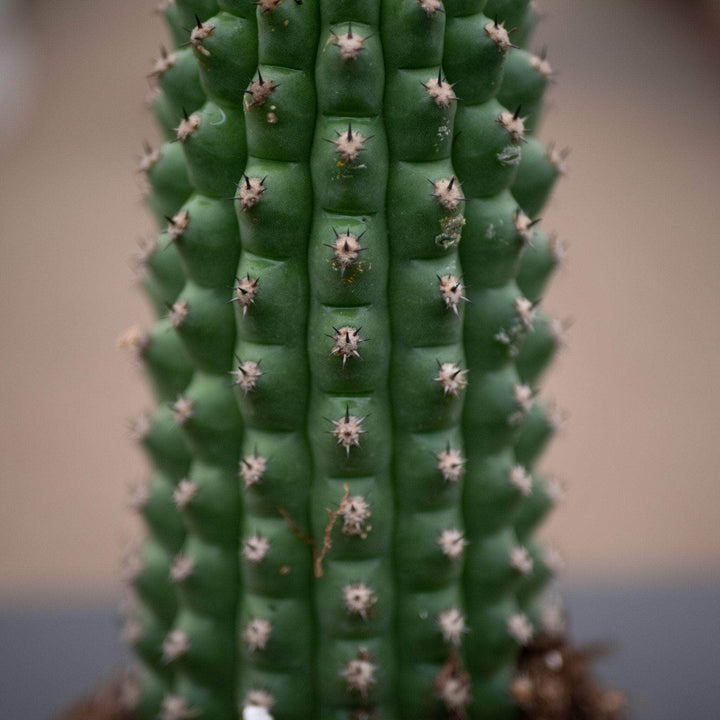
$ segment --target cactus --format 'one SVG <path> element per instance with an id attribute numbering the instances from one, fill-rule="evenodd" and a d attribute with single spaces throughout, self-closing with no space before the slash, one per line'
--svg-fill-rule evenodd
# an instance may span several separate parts
<path id="1" fill-rule="evenodd" d="M 294 719 L 513 718 L 522 699 L 514 689 L 519 651 L 536 634 L 557 632 L 557 617 L 544 614 L 541 597 L 558 559 L 534 539 L 534 531 L 561 495 L 557 483 L 540 475 L 535 466 L 558 421 L 538 396 L 538 381 L 562 343 L 562 327 L 537 307 L 560 258 L 559 245 L 537 226 L 539 216 L 563 167 L 564 155 L 534 138 L 551 73 L 547 59 L 526 50 L 536 14 L 527 0 L 166 0 L 160 6 L 174 45 L 153 64 L 151 105 L 165 139 L 157 150 L 147 145 L 140 164 L 149 182 L 149 206 L 163 230 L 138 253 L 137 268 L 157 320 L 150 331 L 131 330 L 122 339 L 144 366 L 159 406 L 132 426 L 153 467 L 149 482 L 134 489 L 131 502 L 144 518 L 148 537 L 125 562 L 134 593 L 125 628 L 137 660 L 124 694 L 140 720 L 230 720 L 236 717 Z"/>

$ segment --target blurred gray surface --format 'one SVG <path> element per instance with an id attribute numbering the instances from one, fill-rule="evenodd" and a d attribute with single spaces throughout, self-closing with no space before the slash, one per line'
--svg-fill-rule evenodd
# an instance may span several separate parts
<path id="1" fill-rule="evenodd" d="M 720 681 L 717 674 L 720 657 L 720 583 L 658 583 L 620 589 L 615 584 L 567 587 L 564 594 L 572 619 L 573 635 L 577 641 L 608 640 L 616 643 L 617 651 L 598 665 L 599 672 L 608 683 L 629 693 L 635 720 L 717 720 L 720 715 Z M 118 639 L 118 626 L 113 608 L 103 604 L 79 608 L 28 607 L 0 608 L 0 720 L 44 720 L 51 717 L 61 706 L 122 665 L 123 652 Z"/>

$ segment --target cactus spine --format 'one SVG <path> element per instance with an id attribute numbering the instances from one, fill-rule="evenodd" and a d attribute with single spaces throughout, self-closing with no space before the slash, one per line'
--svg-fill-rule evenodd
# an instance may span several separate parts
<path id="1" fill-rule="evenodd" d="M 230 720 L 245 711 L 282 720 L 440 717 L 509 718 L 518 710 L 510 690 L 519 647 L 545 627 L 539 598 L 556 561 L 533 540 L 533 532 L 560 495 L 556 484 L 539 476 L 534 465 L 554 430 L 554 419 L 537 397 L 538 381 L 562 341 L 561 328 L 536 306 L 559 259 L 558 246 L 537 227 L 537 218 L 562 170 L 563 156 L 533 138 L 551 71 L 547 60 L 523 50 L 536 17 L 526 0 L 237 0 L 166 0 L 161 5 L 175 48 L 161 51 L 151 73 L 157 84 L 150 101 L 166 140 L 158 150 L 147 145 L 140 164 L 150 183 L 149 207 L 164 230 L 137 256 L 141 283 L 159 319 L 148 333 L 133 331 L 122 339 L 143 362 L 160 407 L 134 427 L 155 468 L 150 481 L 133 492 L 133 504 L 146 519 L 147 538 L 127 568 L 136 596 L 126 629 L 139 661 L 127 694 L 139 718 Z"/>

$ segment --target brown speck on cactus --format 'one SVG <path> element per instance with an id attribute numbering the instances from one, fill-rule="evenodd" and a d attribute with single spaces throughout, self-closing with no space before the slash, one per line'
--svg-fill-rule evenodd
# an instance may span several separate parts
<path id="1" fill-rule="evenodd" d="M 510 636 L 520 645 L 527 645 L 532 639 L 534 632 L 533 626 L 527 616 L 523 613 L 518 613 L 510 616 L 507 622 L 507 630 Z"/>
<path id="2" fill-rule="evenodd" d="M 161 152 L 159 148 L 153 148 L 150 144 L 146 142 L 143 149 L 143 153 L 140 157 L 138 167 L 139 172 L 146 173 L 161 159 Z"/>
<path id="3" fill-rule="evenodd" d="M 468 371 L 462 370 L 454 363 L 441 363 L 438 361 L 439 370 L 438 375 L 433 381 L 441 383 L 444 396 L 450 395 L 455 398 L 459 397 L 459 393 L 467 386 L 467 380 L 465 376 Z"/>
<path id="4" fill-rule="evenodd" d="M 150 491 L 147 482 L 142 481 L 136 483 L 130 487 L 128 494 L 128 506 L 132 509 L 138 511 L 142 509 L 148 501 L 150 497 Z"/>
<path id="5" fill-rule="evenodd" d="M 236 284 L 234 288 L 234 294 L 232 301 L 239 303 L 242 308 L 243 317 L 246 316 L 248 308 L 254 304 L 257 295 L 259 291 L 259 278 L 250 278 L 249 274 L 244 278 L 236 278 Z"/>
<path id="6" fill-rule="evenodd" d="M 442 0 L 418 0 L 418 4 L 423 11 L 429 16 L 432 16 L 439 12 L 444 12 Z"/>
<path id="7" fill-rule="evenodd" d="M 353 131 L 350 123 L 346 132 L 336 132 L 337 140 L 327 140 L 331 143 L 336 146 L 337 152 L 340 156 L 343 162 L 351 162 L 356 160 L 359 154 L 364 148 L 366 141 L 370 139 L 361 134 L 359 131 Z"/>
<path id="8" fill-rule="evenodd" d="M 515 47 L 510 40 L 510 34 L 511 30 L 506 30 L 504 22 L 500 23 L 499 24 L 496 19 L 486 25 L 484 29 L 487 35 L 498 47 L 502 52 L 506 52 L 509 49 Z"/>
<path id="9" fill-rule="evenodd" d="M 210 52 L 201 44 L 214 33 L 215 27 L 211 22 L 200 22 L 196 15 L 196 24 L 193 28 L 190 35 L 190 41 L 185 45 L 191 45 L 193 48 L 206 56 L 210 56 Z"/>
<path id="10" fill-rule="evenodd" d="M 176 695 L 168 695 L 163 699 L 160 715 L 160 720 L 190 720 L 200 715 L 200 710 L 192 708 L 183 697 Z"/>
<path id="11" fill-rule="evenodd" d="M 195 561 L 191 556 L 181 553 L 176 555 L 171 566 L 170 573 L 170 577 L 173 582 L 178 583 L 182 582 L 191 576 L 195 568 Z"/>
<path id="12" fill-rule="evenodd" d="M 251 82 L 249 90 L 244 91 L 250 98 L 246 98 L 246 104 L 248 108 L 263 105 L 267 99 L 278 86 L 271 78 L 263 78 L 258 68 L 258 79 Z"/>
<path id="13" fill-rule="evenodd" d="M 197 496 L 198 490 L 197 484 L 191 480 L 182 478 L 176 487 L 173 493 L 173 498 L 178 509 L 183 509 Z"/>
<path id="14" fill-rule="evenodd" d="M 177 58 L 175 53 L 168 53 L 165 47 L 161 45 L 160 52 L 160 56 L 154 61 L 152 69 L 148 77 L 159 78 L 167 71 L 175 66 Z"/>
<path id="15" fill-rule="evenodd" d="M 460 301 L 469 301 L 463 294 L 465 289 L 460 279 L 452 275 L 445 275 L 441 277 L 438 276 L 440 292 L 446 308 L 452 309 L 455 314 L 459 316 L 458 308 Z"/>
<path id="16" fill-rule="evenodd" d="M 167 218 L 168 222 L 168 227 L 167 232 L 173 242 L 177 241 L 183 234 L 189 225 L 190 221 L 190 213 L 186 210 L 179 212 L 171 218 Z"/>
<path id="17" fill-rule="evenodd" d="M 452 449 L 448 446 L 447 449 L 441 452 L 436 455 L 437 461 L 437 468 L 440 472 L 444 480 L 448 482 L 458 482 L 464 471 L 464 467 L 467 460 L 462 457 L 460 450 Z"/>
<path id="18" fill-rule="evenodd" d="M 337 439 L 337 444 L 343 446 L 346 450 L 348 457 L 352 446 L 360 447 L 360 435 L 365 433 L 366 431 L 362 429 L 362 424 L 366 417 L 358 418 L 349 414 L 349 408 L 346 408 L 346 413 L 339 421 L 331 421 L 334 426 L 332 433 Z"/>
<path id="19" fill-rule="evenodd" d="M 364 583 L 352 583 L 345 586 L 342 590 L 343 600 L 346 608 L 349 613 L 358 615 L 365 621 L 377 600 L 375 593 Z"/>
<path id="20" fill-rule="evenodd" d="M 272 630 L 272 625 L 268 620 L 261 618 L 254 618 L 249 622 L 244 631 L 242 637 L 247 644 L 251 652 L 259 650 L 264 650 L 266 646 Z"/>
<path id="21" fill-rule="evenodd" d="M 437 619 L 437 623 L 445 641 L 455 646 L 459 646 L 463 635 L 469 631 L 465 621 L 465 615 L 457 608 L 450 608 L 441 612 Z"/>
<path id="22" fill-rule="evenodd" d="M 515 487 L 525 496 L 529 495 L 532 489 L 532 477 L 522 465 L 515 465 L 510 468 L 509 475 L 509 482 Z"/>
<path id="23" fill-rule="evenodd" d="M 345 677 L 348 691 L 359 693 L 362 697 L 366 697 L 368 692 L 376 684 L 375 675 L 377 666 L 371 662 L 370 656 L 366 650 L 360 649 L 355 658 L 345 663 L 344 667 L 340 674 Z"/>
<path id="24" fill-rule="evenodd" d="M 349 22 L 347 35 L 338 35 L 331 31 L 331 34 L 334 39 L 333 45 L 339 49 L 341 55 L 344 60 L 351 60 L 356 58 L 360 51 L 364 49 L 364 43 L 369 37 L 360 37 L 352 33 L 352 26 Z"/>
<path id="25" fill-rule="evenodd" d="M 171 407 L 174 413 L 175 421 L 178 425 L 183 425 L 192 417 L 194 410 L 194 404 L 193 400 L 181 395 L 177 399 L 172 405 Z"/>
<path id="26" fill-rule="evenodd" d="M 518 297 L 514 303 L 514 309 L 525 330 L 529 331 L 533 329 L 533 323 L 535 316 L 535 306 L 527 299 L 523 297 Z"/>
<path id="27" fill-rule="evenodd" d="M 447 661 L 436 678 L 434 685 L 437 696 L 454 715 L 460 718 L 465 718 L 466 710 L 472 699 L 471 692 L 471 677 L 465 670 L 455 650 L 452 650 Z"/>
<path id="28" fill-rule="evenodd" d="M 234 385 L 238 386 L 242 389 L 245 396 L 256 388 L 259 378 L 263 376 L 259 363 L 254 361 L 240 362 L 237 369 L 229 372 L 235 379 Z"/>
<path id="29" fill-rule="evenodd" d="M 515 112 L 505 111 L 498 116 L 497 121 L 510 135 L 514 143 L 525 142 L 525 122 L 528 117 L 520 117 L 521 108 L 519 106 Z"/>
<path id="30" fill-rule="evenodd" d="M 181 299 L 175 302 L 172 306 L 168 314 L 169 321 L 172 327 L 176 329 L 182 326 L 189 313 L 189 305 L 186 300 Z"/>
<path id="31" fill-rule="evenodd" d="M 178 125 L 174 130 L 177 140 L 184 144 L 201 125 L 202 121 L 201 115 L 194 113 L 189 116 L 185 115 L 180 121 Z"/>
<path id="32" fill-rule="evenodd" d="M 431 78 L 423 84 L 429 96 L 438 107 L 443 108 L 449 107 L 452 102 L 458 100 L 453 91 L 454 85 L 447 82 L 443 81 L 441 71 L 439 71 L 437 78 Z"/>
<path id="33" fill-rule="evenodd" d="M 454 176 L 450 178 L 442 178 L 434 182 L 430 181 L 434 190 L 433 196 L 437 198 L 443 208 L 450 211 L 456 210 L 459 204 L 465 199 L 462 195 L 461 188 L 461 184 Z"/>
<path id="34" fill-rule="evenodd" d="M 335 236 L 335 241 L 331 244 L 324 244 L 333 250 L 334 258 L 335 262 L 340 269 L 341 278 L 343 277 L 346 270 L 358 261 L 359 253 L 365 250 L 360 244 L 360 239 L 364 233 L 357 235 L 351 233 L 349 229 L 345 233 L 339 234 L 333 229 Z"/>
<path id="35" fill-rule="evenodd" d="M 369 504 L 363 496 L 351 496 L 342 504 L 340 512 L 343 518 L 343 523 L 342 532 L 347 535 L 359 536 L 364 540 L 372 527 L 366 522 L 371 515 Z"/>
<path id="36" fill-rule="evenodd" d="M 140 442 L 149 436 L 152 429 L 152 420 L 148 413 L 142 413 L 131 420 L 129 429 L 131 438 L 135 441 Z"/>
<path id="37" fill-rule="evenodd" d="M 258 204 L 262 195 L 266 191 L 265 178 L 253 177 L 249 177 L 243 174 L 243 181 L 237 185 L 238 193 L 235 198 L 241 201 L 243 211 L 246 212 Z"/>
<path id="38" fill-rule="evenodd" d="M 190 647 L 190 642 L 187 634 L 181 630 L 172 630 L 166 637 L 162 645 L 162 654 L 163 662 L 167 664 L 174 662 L 187 653 Z"/>
<path id="39" fill-rule="evenodd" d="M 134 360 L 139 360 L 148 347 L 150 342 L 150 338 L 149 334 L 137 325 L 133 325 L 121 334 L 117 341 L 117 347 L 122 350 L 126 350 L 130 352 Z"/>
<path id="40" fill-rule="evenodd" d="M 359 358 L 361 357 L 358 351 L 359 344 L 368 340 L 359 337 L 361 328 L 356 328 L 349 326 L 345 326 L 338 329 L 333 327 L 334 335 L 327 335 L 335 342 L 330 355 L 342 357 L 343 368 L 348 358 L 353 356 Z"/>
<path id="41" fill-rule="evenodd" d="M 525 547 L 518 546 L 513 548 L 510 553 L 510 565 L 516 570 L 523 575 L 527 575 L 531 573 L 533 569 L 533 561 L 528 551 Z"/>
<path id="42" fill-rule="evenodd" d="M 243 544 L 242 554 L 249 563 L 254 564 L 260 563 L 265 557 L 269 551 L 270 547 L 270 541 L 264 537 L 257 534 L 246 539 Z"/>
<path id="43" fill-rule="evenodd" d="M 251 689 L 246 694 L 243 700 L 243 706 L 245 707 L 252 706 L 265 708 L 266 710 L 270 710 L 275 704 L 275 698 L 268 691 L 261 689 Z"/>
<path id="44" fill-rule="evenodd" d="M 450 528 L 443 531 L 437 541 L 441 549 L 443 554 L 451 560 L 456 560 L 463 556 L 464 549 L 469 543 L 465 538 L 463 532 L 455 528 Z"/>
<path id="45" fill-rule="evenodd" d="M 239 475 L 245 482 L 245 487 L 249 487 L 260 482 L 265 472 L 267 464 L 267 458 L 256 454 L 244 456 L 240 461 L 240 466 Z"/>

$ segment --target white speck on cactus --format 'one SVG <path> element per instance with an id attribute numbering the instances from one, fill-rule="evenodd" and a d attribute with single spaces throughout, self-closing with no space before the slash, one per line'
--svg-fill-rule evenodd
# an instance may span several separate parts
<path id="1" fill-rule="evenodd" d="M 545 493 L 556 506 L 564 500 L 566 493 L 565 487 L 559 479 L 555 477 L 551 477 L 544 480 L 544 489 Z"/>
<path id="2" fill-rule="evenodd" d="M 445 275 L 438 278 L 442 298 L 447 309 L 452 309 L 457 316 L 459 314 L 458 307 L 461 300 L 467 302 L 468 298 L 463 295 L 465 289 L 460 279 L 452 275 Z"/>
<path id="3" fill-rule="evenodd" d="M 181 238 L 183 234 L 189 225 L 190 219 L 189 211 L 185 210 L 179 212 L 174 216 L 168 220 L 168 227 L 167 231 L 170 239 L 174 242 Z"/>
<path id="4" fill-rule="evenodd" d="M 187 653 L 190 647 L 190 643 L 188 635 L 183 630 L 172 630 L 166 637 L 162 646 L 162 658 L 164 663 L 171 663 L 177 660 Z"/>
<path id="5" fill-rule="evenodd" d="M 467 461 L 461 454 L 460 450 L 448 448 L 436 455 L 437 462 L 437 468 L 440 472 L 444 480 L 450 482 L 458 482 L 464 471 L 464 467 Z"/>
<path id="6" fill-rule="evenodd" d="M 566 347 L 568 343 L 568 330 L 570 326 L 570 322 L 567 320 L 561 320 L 558 318 L 551 318 L 549 325 L 551 334 L 557 345 L 561 349 Z"/>
<path id="7" fill-rule="evenodd" d="M 264 374 L 260 369 L 259 363 L 254 361 L 246 361 L 240 363 L 237 369 L 230 372 L 235 379 L 234 385 L 238 386 L 242 389 L 245 396 L 256 388 L 258 380 Z"/>
<path id="8" fill-rule="evenodd" d="M 352 27 L 349 23 L 347 35 L 338 35 L 331 31 L 331 34 L 334 40 L 333 45 L 339 49 L 341 55 L 344 60 L 351 60 L 356 58 L 360 51 L 364 49 L 364 42 L 370 37 L 360 37 L 352 32 Z"/>
<path id="9" fill-rule="evenodd" d="M 254 304 L 259 291 L 259 278 L 252 278 L 248 275 L 243 278 L 236 278 L 236 284 L 234 288 L 234 295 L 232 300 L 238 303 L 242 308 L 243 317 L 246 316 L 248 308 Z"/>
<path id="10" fill-rule="evenodd" d="M 210 56 L 210 52 L 201 44 L 214 33 L 215 27 L 212 23 L 208 22 L 203 23 L 198 21 L 195 27 L 192 29 L 189 44 L 194 48 L 206 56 Z"/>
<path id="11" fill-rule="evenodd" d="M 198 490 L 197 484 L 191 480 L 182 478 L 176 487 L 173 493 L 174 501 L 178 509 L 182 510 L 196 497 Z"/>
<path id="12" fill-rule="evenodd" d="M 524 245 L 528 245 L 531 243 L 533 231 L 533 227 L 539 222 L 540 219 L 532 220 L 521 210 L 517 210 L 513 215 L 513 222 L 516 230 Z"/>
<path id="13" fill-rule="evenodd" d="M 442 0 L 418 0 L 418 4 L 422 9 L 428 16 L 432 16 L 439 12 L 443 12 L 443 7 Z"/>
<path id="14" fill-rule="evenodd" d="M 352 583 L 343 587 L 342 591 L 343 599 L 346 608 L 349 613 L 358 615 L 365 621 L 369 613 L 377 600 L 375 593 L 364 583 Z"/>
<path id="15" fill-rule="evenodd" d="M 553 74 L 552 66 L 543 54 L 539 56 L 535 55 L 531 55 L 530 60 L 530 66 L 539 74 L 546 79 L 550 79 Z"/>
<path id="16" fill-rule="evenodd" d="M 243 707 L 246 708 L 250 706 L 253 706 L 269 710 L 275 705 L 275 698 L 268 692 L 262 689 L 252 689 L 247 692 L 243 701 Z"/>
<path id="17" fill-rule="evenodd" d="M 183 299 L 179 299 L 173 304 L 168 314 L 168 319 L 172 327 L 177 329 L 182 326 L 189 313 L 189 305 L 187 301 Z"/>
<path id="18" fill-rule="evenodd" d="M 509 475 L 509 482 L 520 491 L 522 495 L 526 496 L 530 494 L 532 489 L 532 477 L 524 467 L 520 465 L 515 465 L 510 468 Z"/>
<path id="19" fill-rule="evenodd" d="M 268 640 L 272 631 L 272 625 L 268 620 L 261 618 L 254 618 L 249 622 L 244 631 L 242 637 L 247 644 L 251 652 L 265 649 Z"/>
<path id="20" fill-rule="evenodd" d="M 557 433 L 562 430 L 566 420 L 566 414 L 562 409 L 555 405 L 551 405 L 548 409 L 547 416 L 548 421 L 553 431 Z"/>
<path id="21" fill-rule="evenodd" d="M 342 532 L 347 535 L 359 536 L 364 540 L 371 528 L 366 522 L 371 515 L 369 504 L 363 496 L 350 496 L 341 506 L 340 513 L 343 518 L 343 523 Z"/>
<path id="22" fill-rule="evenodd" d="M 245 482 L 245 487 L 249 487 L 260 482 L 266 470 L 267 464 L 267 458 L 260 456 L 256 453 L 252 455 L 247 455 L 240 460 L 239 469 L 239 475 Z"/>
<path id="23" fill-rule="evenodd" d="M 531 409 L 534 395 L 531 387 L 526 384 L 516 384 L 513 389 L 513 393 L 515 401 L 523 415 L 527 415 Z"/>
<path id="24" fill-rule="evenodd" d="M 174 415 L 176 424 L 180 426 L 185 424 L 193 415 L 194 411 L 194 401 L 191 399 L 184 396 L 180 395 L 175 402 L 171 405 Z"/>
<path id="25" fill-rule="evenodd" d="M 334 333 L 332 336 L 328 336 L 335 342 L 330 354 L 334 356 L 342 357 L 343 367 L 345 367 L 346 362 L 349 357 L 361 357 L 358 351 L 359 345 L 367 340 L 361 338 L 359 334 L 361 329 L 349 326 L 345 326 L 338 329 L 333 327 Z"/>
<path id="26" fill-rule="evenodd" d="M 437 623 L 445 641 L 455 646 L 459 646 L 463 635 L 469 631 L 465 621 L 465 615 L 457 608 L 450 608 L 441 612 L 437 619 Z"/>
<path id="27" fill-rule="evenodd" d="M 455 651 L 451 650 L 450 657 L 436 678 L 434 683 L 436 692 L 439 698 L 452 713 L 458 717 L 464 717 L 466 708 L 471 703 L 471 677 L 464 669 L 460 660 Z"/>
<path id="28" fill-rule="evenodd" d="M 176 134 L 176 138 L 179 142 L 186 143 L 191 137 L 199 128 L 201 126 L 202 120 L 201 115 L 194 113 L 188 117 L 185 117 L 181 119 L 178 125 L 174 130 Z"/>
<path id="29" fill-rule="evenodd" d="M 340 269 L 341 278 L 347 269 L 357 261 L 359 253 L 366 249 L 362 248 L 359 241 L 363 233 L 360 236 L 350 233 L 349 228 L 346 233 L 339 234 L 335 231 L 335 241 L 331 244 L 327 244 L 333 251 L 335 261 Z"/>
<path id="30" fill-rule="evenodd" d="M 525 330 L 529 331 L 533 329 L 533 322 L 535 318 L 535 307 L 527 298 L 519 297 L 514 301 L 514 308 L 517 315 Z"/>
<path id="31" fill-rule="evenodd" d="M 533 627 L 527 616 L 523 612 L 511 615 L 507 623 L 507 630 L 511 637 L 520 645 L 526 645 L 531 641 L 534 632 Z"/>
<path id="32" fill-rule="evenodd" d="M 359 418 L 349 414 L 349 408 L 347 408 L 346 413 L 339 421 L 331 421 L 334 426 L 332 433 L 337 439 L 337 444 L 345 447 L 348 457 L 352 446 L 360 447 L 360 435 L 365 433 L 366 431 L 362 429 L 362 424 L 366 417 Z"/>
<path id="33" fill-rule="evenodd" d="M 563 668 L 564 663 L 562 653 L 556 650 L 546 653 L 543 659 L 545 664 L 549 669 L 553 671 L 558 672 Z"/>
<path id="34" fill-rule="evenodd" d="M 486 34 L 498 47 L 502 52 L 506 52 L 510 48 L 515 47 L 510 40 L 509 32 L 505 27 L 505 22 L 499 23 L 496 21 L 491 21 L 484 28 Z"/>
<path id="35" fill-rule="evenodd" d="M 152 419 L 148 413 L 142 413 L 130 421 L 130 436 L 134 441 L 141 442 L 149 436 L 152 430 Z"/>
<path id="36" fill-rule="evenodd" d="M 459 559 L 463 555 L 464 549 L 469 543 L 466 539 L 463 532 L 454 528 L 450 528 L 443 531 L 437 541 L 441 548 L 443 554 L 451 560 Z"/>
<path id="37" fill-rule="evenodd" d="M 153 63 L 153 67 L 148 77 L 160 78 L 167 71 L 175 66 L 177 58 L 175 53 L 168 53 L 166 49 L 161 46 L 160 55 Z"/>
<path id="38" fill-rule="evenodd" d="M 457 100 L 453 90 L 454 85 L 442 80 L 442 76 L 440 72 L 436 78 L 431 78 L 423 84 L 429 96 L 439 108 L 446 108 L 450 106 L 452 102 Z"/>
<path id="39" fill-rule="evenodd" d="M 244 213 L 256 206 L 260 201 L 262 195 L 266 190 L 265 179 L 257 177 L 249 177 L 244 174 L 243 181 L 237 185 L 238 193 L 235 199 L 240 200 Z"/>
<path id="40" fill-rule="evenodd" d="M 200 711 L 189 706 L 186 700 L 182 697 L 178 695 L 167 695 L 163 700 L 160 713 L 160 720 L 189 720 L 200 715 Z"/>
<path id="41" fill-rule="evenodd" d="M 175 556 L 170 569 L 170 577 L 173 582 L 177 583 L 182 582 L 191 576 L 195 568 L 195 561 L 191 556 L 181 553 Z"/>
<path id="42" fill-rule="evenodd" d="M 266 556 L 270 548 L 270 541 L 264 537 L 257 534 L 246 539 L 243 544 L 242 554 L 249 563 L 254 564 L 260 563 Z"/>
<path id="43" fill-rule="evenodd" d="M 351 162 L 356 160 L 359 154 L 364 148 L 365 144 L 368 139 L 358 131 L 353 131 L 350 124 L 346 132 L 336 132 L 337 140 L 329 140 L 332 144 L 336 146 L 337 152 L 344 162 Z"/>
<path id="44" fill-rule="evenodd" d="M 450 395 L 457 398 L 459 394 L 467 385 L 467 380 L 465 376 L 468 370 L 461 370 L 458 365 L 451 363 L 443 363 L 439 365 L 438 376 L 434 378 L 434 381 L 441 383 L 443 390 L 445 396 Z"/>
<path id="45" fill-rule="evenodd" d="M 137 325 L 133 325 L 122 333 L 117 340 L 117 345 L 119 349 L 126 350 L 130 352 L 134 360 L 139 360 L 148 347 L 150 342 L 150 338 L 149 334 Z"/>
<path id="46" fill-rule="evenodd" d="M 515 112 L 505 111 L 498 116 L 497 121 L 510 135 L 514 143 L 520 143 L 525 141 L 525 122 L 528 117 L 520 117 L 519 113 L 520 107 Z"/>
<path id="47" fill-rule="evenodd" d="M 568 148 L 558 149 L 554 142 L 547 146 L 546 156 L 548 160 L 554 167 L 559 174 L 562 175 L 566 174 L 567 170 L 567 159 L 570 153 L 570 149 Z"/>
<path id="48" fill-rule="evenodd" d="M 368 692 L 376 684 L 375 675 L 377 666 L 371 662 L 369 654 L 362 649 L 357 652 L 357 657 L 345 663 L 344 667 L 340 674 L 345 677 L 348 691 L 358 692 L 362 697 L 366 697 Z"/>
<path id="49" fill-rule="evenodd" d="M 147 482 L 143 481 L 140 481 L 133 484 L 130 488 L 128 494 L 128 506 L 132 509 L 138 511 L 144 507 L 150 498 L 150 490 Z"/>
<path id="50" fill-rule="evenodd" d="M 437 198 L 441 206 L 447 210 L 452 211 L 456 210 L 461 202 L 465 200 L 461 191 L 461 184 L 454 176 L 450 178 L 441 178 L 434 182 L 430 181 L 434 190 L 433 196 Z"/>
<path id="51" fill-rule="evenodd" d="M 151 170 L 153 166 L 159 162 L 162 156 L 160 149 L 152 147 L 149 143 L 145 143 L 143 154 L 140 156 L 139 163 L 139 171 L 143 173 L 147 173 Z"/>
<path id="52" fill-rule="evenodd" d="M 270 78 L 263 78 L 258 69 L 258 80 L 252 81 L 249 90 L 245 91 L 249 98 L 246 98 L 246 104 L 248 108 L 258 106 L 262 106 L 278 85 Z"/>
<path id="53" fill-rule="evenodd" d="M 510 553 L 510 565 L 512 567 L 523 575 L 529 575 L 533 569 L 533 561 L 528 551 L 525 547 L 518 546 L 513 548 Z"/>
<path id="54" fill-rule="evenodd" d="M 242 712 L 243 720 L 273 720 L 272 715 L 268 712 L 267 708 L 255 705 L 246 705 Z"/>

